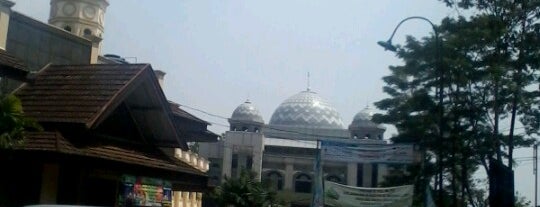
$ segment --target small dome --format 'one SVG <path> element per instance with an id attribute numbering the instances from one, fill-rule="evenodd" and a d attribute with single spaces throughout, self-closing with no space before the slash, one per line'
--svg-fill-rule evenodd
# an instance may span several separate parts
<path id="1" fill-rule="evenodd" d="M 329 103 L 314 92 L 307 90 L 308 91 L 303 91 L 287 99 L 276 109 L 271 118 L 270 125 L 275 125 L 314 128 L 321 128 L 342 129 L 342 120 L 339 114 Z"/>
<path id="2" fill-rule="evenodd" d="M 355 115 L 352 122 L 350 126 L 353 127 L 373 127 L 380 128 L 383 126 L 380 126 L 377 124 L 371 121 L 374 111 L 368 106 L 366 106 L 366 107 Z"/>
<path id="3" fill-rule="evenodd" d="M 368 106 L 366 106 L 366 107 L 355 115 L 353 119 L 353 122 L 356 121 L 366 120 L 371 121 L 371 119 L 374 113 L 372 109 Z"/>
<path id="4" fill-rule="evenodd" d="M 248 100 L 245 100 L 247 101 L 243 103 L 236 108 L 232 114 L 230 119 L 234 121 L 247 122 L 252 122 L 264 124 L 264 121 L 258 109 Z"/>

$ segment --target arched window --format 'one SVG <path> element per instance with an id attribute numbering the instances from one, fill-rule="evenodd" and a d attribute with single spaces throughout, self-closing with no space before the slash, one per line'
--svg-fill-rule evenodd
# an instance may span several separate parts
<path id="1" fill-rule="evenodd" d="M 340 177 L 336 175 L 330 175 L 326 177 L 326 180 L 329 181 L 337 183 L 342 183 L 342 181 Z"/>
<path id="2" fill-rule="evenodd" d="M 248 128 L 246 127 L 242 127 L 242 131 L 247 132 L 248 130 Z"/>
<path id="3" fill-rule="evenodd" d="M 83 33 L 84 31 L 84 35 L 91 35 L 92 33 L 93 32 L 89 29 L 88 28 L 84 29 Z"/>
<path id="4" fill-rule="evenodd" d="M 280 172 L 274 171 L 270 171 L 272 172 L 267 173 L 265 178 L 267 181 L 269 185 L 269 187 L 275 190 L 282 190 L 283 188 L 283 177 Z"/>
<path id="5" fill-rule="evenodd" d="M 72 29 L 69 25 L 65 25 L 67 26 L 64 26 L 64 30 L 70 32 L 72 31 Z"/>
<path id="6" fill-rule="evenodd" d="M 312 182 L 311 176 L 308 175 L 303 173 L 299 173 L 301 174 L 296 175 L 294 185 L 295 183 L 295 192 L 309 193 L 311 192 L 311 188 Z"/>
<path id="7" fill-rule="evenodd" d="M 255 127 L 254 130 L 254 132 L 258 133 L 259 132 L 259 128 L 257 127 Z"/>

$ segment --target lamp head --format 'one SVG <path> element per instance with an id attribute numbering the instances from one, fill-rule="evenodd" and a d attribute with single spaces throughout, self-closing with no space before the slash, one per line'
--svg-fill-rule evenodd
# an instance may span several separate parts
<path id="1" fill-rule="evenodd" d="M 397 51 L 397 48 L 392 44 L 391 40 L 387 40 L 389 41 L 379 41 L 376 43 L 385 49 L 385 50 L 389 50 L 395 52 Z"/>

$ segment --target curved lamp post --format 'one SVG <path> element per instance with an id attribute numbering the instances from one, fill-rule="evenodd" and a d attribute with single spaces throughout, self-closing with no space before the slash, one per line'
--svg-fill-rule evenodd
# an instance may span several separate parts
<path id="1" fill-rule="evenodd" d="M 401 25 L 405 22 L 409 20 L 415 19 L 422 20 L 430 24 L 434 32 L 436 44 L 436 49 L 435 54 L 437 61 L 436 66 L 439 73 L 438 100 L 439 124 L 439 138 L 442 142 L 444 131 L 443 132 L 444 124 L 444 110 L 443 106 L 444 84 L 444 72 L 442 66 L 442 56 L 441 43 L 437 29 L 435 25 L 428 19 L 424 17 L 420 16 L 412 16 L 406 18 L 399 22 L 392 33 L 390 37 L 387 41 L 379 41 L 376 43 L 385 49 L 395 52 L 397 51 L 397 47 L 392 44 L 392 40 L 396 32 Z M 439 190 L 438 194 L 439 206 L 443 206 L 443 202 L 442 175 L 442 153 L 439 149 L 438 156 L 438 166 L 439 170 L 438 175 L 438 182 Z"/>

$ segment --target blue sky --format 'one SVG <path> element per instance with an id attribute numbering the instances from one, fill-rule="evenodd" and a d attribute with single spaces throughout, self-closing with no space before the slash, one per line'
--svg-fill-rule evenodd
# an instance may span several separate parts
<path id="1" fill-rule="evenodd" d="M 110 0 L 105 17 L 105 30 L 102 54 L 116 54 L 126 57 L 136 57 L 138 63 L 151 63 L 153 67 L 166 72 L 164 92 L 169 99 L 184 105 L 194 107 L 222 116 L 229 117 L 234 109 L 248 98 L 259 108 L 267 123 L 272 113 L 283 100 L 307 88 L 306 73 L 311 73 L 311 89 L 331 102 L 341 115 L 346 126 L 350 123 L 354 115 L 366 106 L 387 96 L 382 92 L 383 82 L 381 78 L 389 73 L 388 66 L 401 63 L 393 53 L 384 50 L 375 43 L 387 39 L 398 22 L 407 16 L 425 16 L 437 24 L 444 16 L 455 15 L 455 11 L 436 0 L 379 0 L 375 1 L 345 0 L 336 1 L 304 0 L 241 1 L 207 0 L 163 0 L 159 1 L 125 0 Z M 16 0 L 15 10 L 42 21 L 46 22 L 49 14 L 49 0 Z M 516 190 L 533 200 L 532 162 L 519 164 L 516 173 Z M 403 43 L 406 34 L 419 38 L 430 34 L 431 28 L 426 22 L 410 21 L 401 26 L 394 39 L 394 43 Z M 226 120 L 191 111 L 200 117 L 216 123 L 227 124 Z M 532 149 L 523 149 L 516 152 L 516 157 L 532 156 Z M 218 133 L 224 132 L 226 128 L 214 124 L 211 129 Z M 384 137 L 388 137 L 396 131 L 390 127 Z M 132 62 L 135 58 L 127 58 Z"/>

